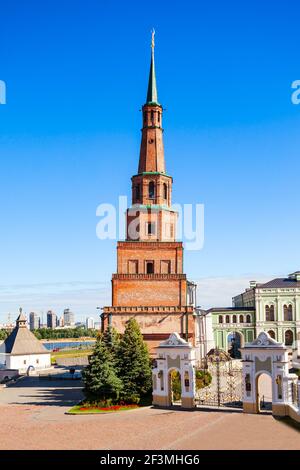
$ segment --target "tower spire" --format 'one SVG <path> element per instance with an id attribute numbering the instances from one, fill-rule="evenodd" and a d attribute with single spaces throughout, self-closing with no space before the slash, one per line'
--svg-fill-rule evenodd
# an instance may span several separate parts
<path id="1" fill-rule="evenodd" d="M 154 56 L 155 42 L 155 31 L 156 30 L 152 29 L 151 51 L 151 60 L 149 78 L 147 96 L 146 104 L 159 104 L 158 102 L 157 87 L 156 83 L 155 64 Z"/>

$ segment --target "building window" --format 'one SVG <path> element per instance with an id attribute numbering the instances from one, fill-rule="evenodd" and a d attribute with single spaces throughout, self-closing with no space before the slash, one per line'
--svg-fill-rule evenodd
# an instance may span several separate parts
<path id="1" fill-rule="evenodd" d="M 232 321 L 233 323 L 237 323 L 237 316 L 235 315 L 233 315 Z"/>
<path id="2" fill-rule="evenodd" d="M 221 314 L 219 317 L 219 324 L 222 324 L 223 322 L 223 317 Z"/>
<path id="3" fill-rule="evenodd" d="M 148 124 L 147 123 L 147 112 L 144 112 L 144 125 Z"/>
<path id="4" fill-rule="evenodd" d="M 268 306 L 270 305 L 266 305 L 265 310 L 265 315 L 266 321 L 274 321 L 275 319 L 275 312 L 274 305 Z"/>
<path id="5" fill-rule="evenodd" d="M 135 188 L 135 198 L 136 200 L 140 200 L 140 185 L 137 185 Z"/>
<path id="6" fill-rule="evenodd" d="M 148 222 L 147 225 L 147 231 L 148 235 L 155 235 L 156 231 L 156 227 L 155 223 L 151 222 Z"/>
<path id="7" fill-rule="evenodd" d="M 251 323 L 251 316 L 248 314 L 246 317 L 246 323 Z"/>
<path id="8" fill-rule="evenodd" d="M 171 261 L 167 260 L 162 260 L 161 263 L 161 273 L 164 274 L 170 274 L 171 272 Z"/>
<path id="9" fill-rule="evenodd" d="M 151 111 L 151 120 L 153 126 L 154 124 L 154 113 L 155 112 Z"/>
<path id="10" fill-rule="evenodd" d="M 155 186 L 153 181 L 152 180 L 149 184 L 149 198 L 152 199 L 155 197 Z"/>
<path id="11" fill-rule="evenodd" d="M 26 365 L 26 360 L 23 361 L 24 365 Z"/>
<path id="12" fill-rule="evenodd" d="M 239 321 L 240 323 L 244 323 L 244 319 L 243 315 L 240 315 L 239 317 Z"/>
<path id="13" fill-rule="evenodd" d="M 36 364 L 39 364 L 39 359 L 36 359 Z"/>
<path id="14" fill-rule="evenodd" d="M 147 261 L 146 264 L 146 273 L 149 274 L 153 274 L 154 272 L 154 262 L 152 261 Z"/>
<path id="15" fill-rule="evenodd" d="M 163 187 L 164 199 L 167 200 L 168 194 L 167 184 L 165 183 L 164 182 Z"/>
<path id="16" fill-rule="evenodd" d="M 229 315 L 226 315 L 226 320 L 225 318 L 226 323 L 230 323 L 230 319 Z"/>
<path id="17" fill-rule="evenodd" d="M 287 330 L 285 333 L 285 345 L 287 346 L 291 346 L 293 343 L 293 332 L 291 330 Z"/>
<path id="18" fill-rule="evenodd" d="M 293 309 L 292 305 L 284 305 L 284 321 L 292 321 L 293 319 Z"/>
<path id="19" fill-rule="evenodd" d="M 129 274 L 138 274 L 138 260 L 129 260 L 128 265 L 128 270 Z"/>

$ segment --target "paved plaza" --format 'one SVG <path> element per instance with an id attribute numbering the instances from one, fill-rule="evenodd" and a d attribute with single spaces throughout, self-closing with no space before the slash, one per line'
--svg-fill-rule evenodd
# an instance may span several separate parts
<path id="1" fill-rule="evenodd" d="M 73 404 L 77 403 L 82 397 L 80 384 L 76 381 L 39 380 L 35 378 L 26 378 L 19 381 L 16 385 L 0 390 L 0 422 L 1 430 L 0 449 L 153 449 L 157 450 L 172 449 L 300 449 L 300 432 L 283 421 L 276 420 L 270 415 L 246 415 L 239 411 L 216 411 L 212 410 L 182 411 L 147 408 L 111 414 L 83 416 L 73 416 L 65 414 Z"/>

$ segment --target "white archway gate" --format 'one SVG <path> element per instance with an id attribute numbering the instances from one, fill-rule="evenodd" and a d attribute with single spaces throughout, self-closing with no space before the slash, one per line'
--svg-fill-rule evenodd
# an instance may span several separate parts
<path id="1" fill-rule="evenodd" d="M 157 364 L 153 371 L 153 405 L 166 407 L 172 405 L 172 396 L 170 378 L 170 372 L 174 370 L 180 372 L 181 382 L 181 405 L 185 408 L 191 408 L 195 407 L 195 376 L 196 354 L 195 348 L 189 343 L 182 339 L 178 333 L 172 333 L 168 339 L 164 341 L 156 348 L 157 358 L 156 357 Z"/>
<path id="2" fill-rule="evenodd" d="M 243 365 L 243 378 L 244 384 L 243 391 L 243 408 L 245 413 L 258 413 L 260 410 L 259 404 L 260 396 L 259 398 L 258 382 L 260 375 L 265 374 L 270 375 L 272 382 L 272 411 L 274 415 L 283 416 L 291 415 L 291 412 L 299 410 L 299 387 L 297 374 L 289 374 L 288 353 L 288 349 L 283 343 L 279 343 L 266 332 L 261 332 L 257 338 L 251 343 L 246 344 L 241 350 Z"/>

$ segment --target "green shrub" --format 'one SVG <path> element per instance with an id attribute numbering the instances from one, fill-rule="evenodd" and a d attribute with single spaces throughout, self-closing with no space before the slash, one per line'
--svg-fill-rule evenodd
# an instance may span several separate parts
<path id="1" fill-rule="evenodd" d="M 210 385 L 212 381 L 212 377 L 210 373 L 206 370 L 196 370 L 196 390 L 198 390 L 206 387 Z"/>

